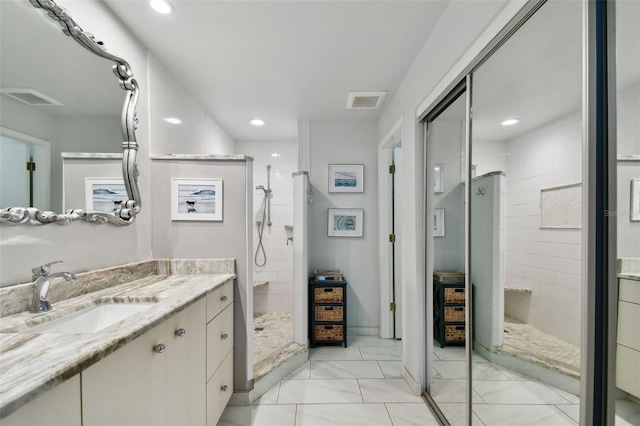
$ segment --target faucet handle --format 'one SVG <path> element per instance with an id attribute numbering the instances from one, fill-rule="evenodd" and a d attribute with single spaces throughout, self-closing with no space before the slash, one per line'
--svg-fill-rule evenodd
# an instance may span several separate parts
<path id="1" fill-rule="evenodd" d="M 49 274 L 50 272 L 50 266 L 54 264 L 61 263 L 64 261 L 53 261 L 37 267 L 36 268 L 32 268 L 32 274 L 35 276 L 45 276 Z"/>

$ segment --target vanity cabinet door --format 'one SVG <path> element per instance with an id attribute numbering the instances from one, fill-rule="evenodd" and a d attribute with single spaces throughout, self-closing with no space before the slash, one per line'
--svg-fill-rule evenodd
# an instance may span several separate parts
<path id="1" fill-rule="evenodd" d="M 81 418 L 80 383 L 80 375 L 75 376 L 38 397 L 20 408 L 15 412 L 0 421 L 3 426 L 17 426 L 21 425 L 28 426 L 36 425 L 45 423 L 52 426 L 81 426 Z"/>
<path id="2" fill-rule="evenodd" d="M 83 426 L 103 425 L 108 426 L 119 425 L 154 426 L 166 424 L 166 401 L 167 331 L 167 322 L 165 321 L 85 370 L 81 373 L 82 383 L 82 414 Z M 158 347 L 161 344 L 166 346 L 164 350 Z"/>
<path id="3" fill-rule="evenodd" d="M 167 411 L 167 425 L 204 425 L 206 421 L 206 298 L 203 298 L 186 309 L 171 317 L 167 321 L 167 349 L 165 353 L 167 357 L 167 393 L 166 397 Z"/>

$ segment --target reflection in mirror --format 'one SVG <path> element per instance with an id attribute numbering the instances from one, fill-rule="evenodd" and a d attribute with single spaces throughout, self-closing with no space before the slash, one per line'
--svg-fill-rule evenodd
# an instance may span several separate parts
<path id="1" fill-rule="evenodd" d="M 476 175 L 472 183 L 470 227 L 471 277 L 474 287 L 474 336 L 472 369 L 473 389 L 487 404 L 473 405 L 474 412 L 484 424 L 577 424 L 579 415 L 581 315 L 582 183 L 582 14 L 580 2 L 548 1 L 473 74 L 472 100 L 472 162 Z"/>
<path id="2" fill-rule="evenodd" d="M 638 325 L 640 314 L 640 292 L 633 289 L 640 289 L 640 204 L 640 27 L 637 22 L 640 15 L 640 2 L 624 1 L 616 1 L 615 7 L 616 25 L 616 66 L 617 164 L 617 257 L 619 261 L 619 272 L 624 274 L 619 280 L 617 304 L 618 308 L 616 329 L 617 333 L 615 375 L 616 395 L 615 408 L 615 425 L 640 424 L 640 344 Z"/>
<path id="3" fill-rule="evenodd" d="M 432 187 L 432 203 L 427 202 L 427 215 L 433 218 L 433 248 L 427 251 L 427 284 L 432 276 L 432 288 L 427 290 L 433 295 L 432 313 L 427 320 L 427 338 L 433 342 L 433 351 L 427 354 L 427 392 L 451 424 L 466 424 L 466 413 L 467 375 L 465 341 L 466 326 L 465 267 L 465 185 L 466 105 L 466 98 L 464 92 L 434 119 L 427 121 L 428 156 L 427 169 L 433 170 Z"/>
<path id="4" fill-rule="evenodd" d="M 4 0 L 0 2 L 1 35 L 0 39 L 2 56 L 0 75 L 1 96 L 0 137 L 0 178 L 0 224 L 37 224 L 54 223 L 65 225 L 75 220 L 124 225 L 131 223 L 140 209 L 135 162 L 137 147 L 135 136 L 135 105 L 137 101 L 138 89 L 128 64 L 123 60 L 107 52 L 100 42 L 84 31 L 53 1 L 35 0 Z M 124 176 L 126 195 L 121 209 L 109 214 L 85 210 L 87 203 L 63 206 L 63 153 L 121 153 L 125 149 L 123 164 L 114 177 Z M 65 194 L 67 199 L 85 199 L 83 194 Z M 96 177 L 88 167 L 86 176 Z M 62 210 L 64 206 L 66 214 L 52 213 Z"/>

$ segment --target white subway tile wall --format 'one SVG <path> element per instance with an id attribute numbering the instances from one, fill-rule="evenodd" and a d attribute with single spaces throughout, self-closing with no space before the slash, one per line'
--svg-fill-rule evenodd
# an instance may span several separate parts
<path id="1" fill-rule="evenodd" d="M 270 175 L 271 199 L 271 227 L 265 225 L 262 240 L 267 260 L 265 265 L 261 267 L 254 265 L 254 281 L 268 281 L 270 284 L 254 288 L 254 312 L 260 313 L 279 312 L 291 312 L 293 308 L 293 247 L 290 241 L 288 245 L 284 225 L 293 225 L 293 186 L 292 173 L 298 170 L 297 142 L 261 142 L 236 142 L 236 153 L 249 155 L 254 158 L 253 171 L 254 186 L 262 185 L 267 188 L 267 165 L 271 165 Z M 254 231 L 253 252 L 254 256 L 259 243 L 257 221 L 263 221 L 264 191 L 254 189 Z M 262 251 L 258 252 L 258 260 L 260 264 L 264 261 Z"/>

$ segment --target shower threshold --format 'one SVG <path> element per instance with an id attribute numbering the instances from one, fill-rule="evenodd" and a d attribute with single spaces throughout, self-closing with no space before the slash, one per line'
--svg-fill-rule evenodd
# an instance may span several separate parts
<path id="1" fill-rule="evenodd" d="M 254 378 L 256 382 L 297 354 L 303 352 L 307 351 L 306 347 L 293 342 L 293 323 L 292 314 L 287 312 L 258 313 L 254 311 L 254 318 L 253 322 L 254 332 L 253 366 Z"/>
<path id="2" fill-rule="evenodd" d="M 503 345 L 496 349 L 500 352 L 548 369 L 554 370 L 566 376 L 580 380 L 580 348 L 557 337 L 539 330 L 531 325 L 523 323 L 509 316 L 505 316 Z"/>

